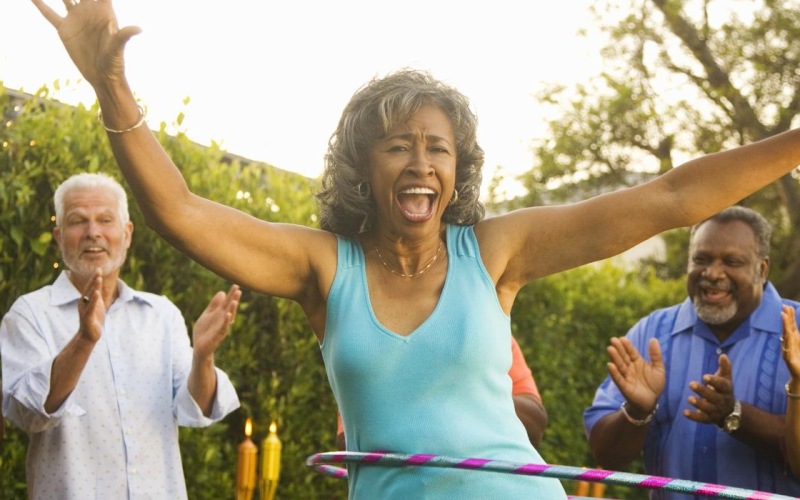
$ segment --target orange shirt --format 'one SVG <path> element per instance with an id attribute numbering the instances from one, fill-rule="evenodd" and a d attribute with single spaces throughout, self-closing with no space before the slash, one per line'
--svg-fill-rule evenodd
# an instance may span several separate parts
<path id="1" fill-rule="evenodd" d="M 541 397 L 531 371 L 526 362 L 516 339 L 512 336 L 512 344 L 511 348 L 512 352 L 512 364 L 508 374 L 512 380 L 512 395 L 525 394 L 531 394 L 541 402 Z"/>

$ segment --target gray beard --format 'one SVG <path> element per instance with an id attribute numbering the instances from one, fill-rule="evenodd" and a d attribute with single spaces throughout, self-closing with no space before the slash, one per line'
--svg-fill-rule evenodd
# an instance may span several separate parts
<path id="1" fill-rule="evenodd" d="M 699 318 L 708 324 L 713 325 L 718 325 L 723 324 L 732 319 L 735 315 L 738 309 L 737 304 L 733 302 L 723 307 L 709 305 L 704 303 L 697 297 L 692 301 L 696 312 Z"/>

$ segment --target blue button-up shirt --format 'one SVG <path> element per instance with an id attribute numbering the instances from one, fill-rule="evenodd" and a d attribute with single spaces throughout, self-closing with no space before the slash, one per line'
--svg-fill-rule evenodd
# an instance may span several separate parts
<path id="1" fill-rule="evenodd" d="M 781 298 L 771 283 L 766 284 L 760 306 L 724 342 L 720 342 L 704 322 L 700 321 L 689 298 L 681 304 L 654 312 L 642 319 L 626 335 L 643 356 L 649 360 L 647 344 L 653 336 L 659 340 L 667 372 L 667 384 L 660 398 L 658 411 L 649 428 L 644 449 L 645 468 L 649 474 L 785 494 L 795 496 L 800 495 L 800 482 L 793 480 L 786 462 L 771 460 L 712 424 L 699 424 L 683 416 L 684 409 L 694 409 L 687 401 L 694 393 L 688 386 L 691 381 L 701 382 L 703 375 L 717 372 L 719 356 L 724 352 L 731 359 L 735 397 L 768 413 L 783 415 L 786 411 L 786 398 L 784 386 L 790 375 L 781 357 L 782 322 L 780 313 L 782 302 L 800 309 L 800 303 Z M 584 418 L 587 435 L 600 418 L 619 410 L 624 398 L 608 376 L 597 391 L 592 406 L 585 411 Z M 671 494 L 655 491 L 652 498 L 687 499 L 686 495 Z"/>
<path id="2" fill-rule="evenodd" d="M 191 369 L 192 351 L 185 323 L 180 311 L 165 297 L 133 290 L 119 280 L 119 296 L 107 311 L 103 331 L 74 390 L 57 411 L 47 414 L 44 404 L 50 389 L 50 377 L 53 360 L 78 331 L 79 321 L 77 302 L 81 296 L 63 272 L 53 284 L 18 298 L 0 323 L 0 356 L 2 360 L 3 415 L 30 435 L 27 463 L 27 480 L 30 497 L 36 499 L 178 499 L 187 497 L 178 441 L 178 425 L 201 427 L 221 419 L 240 405 L 235 390 L 224 372 L 217 369 L 217 388 L 211 416 L 206 418 L 187 390 L 187 378 Z"/>

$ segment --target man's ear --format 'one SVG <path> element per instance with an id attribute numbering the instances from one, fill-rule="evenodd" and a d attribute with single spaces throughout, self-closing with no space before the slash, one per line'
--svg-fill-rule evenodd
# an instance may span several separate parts
<path id="1" fill-rule="evenodd" d="M 765 257 L 762 261 L 760 265 L 761 275 L 762 280 L 765 282 L 767 281 L 769 273 L 770 259 L 769 257 Z"/>
<path id="2" fill-rule="evenodd" d="M 129 221 L 125 224 L 125 228 L 124 228 L 127 240 L 126 249 L 129 248 L 132 242 L 132 235 L 134 228 L 133 222 Z"/>

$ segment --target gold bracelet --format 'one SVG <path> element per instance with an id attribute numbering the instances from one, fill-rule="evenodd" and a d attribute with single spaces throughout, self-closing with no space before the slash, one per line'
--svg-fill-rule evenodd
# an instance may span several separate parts
<path id="1" fill-rule="evenodd" d="M 800 394 L 796 394 L 791 392 L 790 389 L 790 384 L 788 381 L 785 386 L 785 391 L 788 398 L 791 399 L 800 400 Z"/>
<path id="2" fill-rule="evenodd" d="M 112 129 L 106 126 L 103 119 L 102 110 L 98 108 L 97 122 L 109 133 L 118 134 L 122 134 L 133 130 L 140 127 L 145 123 L 146 117 L 146 113 L 141 105 L 137 104 L 140 113 L 140 117 L 136 123 L 132 126 L 128 128 L 119 130 Z"/>
<path id="3" fill-rule="evenodd" d="M 645 425 L 652 421 L 655 416 L 658 409 L 658 403 L 649 415 L 643 419 L 636 419 L 631 416 L 627 410 L 628 402 L 627 400 L 622 403 L 620 407 L 623 414 L 627 421 L 633 425 L 640 427 Z"/>

